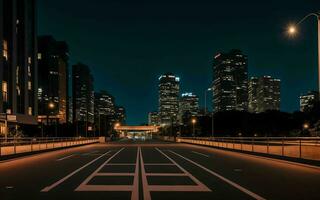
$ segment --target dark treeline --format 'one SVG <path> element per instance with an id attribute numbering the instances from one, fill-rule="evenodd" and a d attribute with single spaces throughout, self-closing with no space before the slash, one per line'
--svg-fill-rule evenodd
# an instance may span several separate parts
<path id="1" fill-rule="evenodd" d="M 184 125 L 173 127 L 174 128 L 169 127 L 161 131 L 166 135 L 197 136 L 204 136 L 206 137 L 214 135 L 216 137 L 227 137 L 225 136 L 237 137 L 241 136 L 244 137 L 248 136 L 267 137 L 265 136 L 274 137 L 279 137 L 316 136 L 320 136 L 320 103 L 317 103 L 313 108 L 313 109 L 306 112 L 299 112 L 289 113 L 277 111 L 269 111 L 262 113 L 253 113 L 237 111 L 219 112 L 214 114 L 213 126 L 214 134 L 212 134 L 212 117 L 211 115 L 195 117 L 191 117 L 184 120 Z M 193 128 L 192 119 L 197 119 Z"/>

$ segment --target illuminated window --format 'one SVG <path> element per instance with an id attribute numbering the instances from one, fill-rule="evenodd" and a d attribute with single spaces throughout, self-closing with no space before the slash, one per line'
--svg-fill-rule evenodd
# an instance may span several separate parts
<path id="1" fill-rule="evenodd" d="M 2 84 L 2 91 L 3 101 L 6 102 L 8 101 L 8 92 L 7 94 L 8 90 L 8 86 L 6 81 L 3 81 Z"/>
<path id="2" fill-rule="evenodd" d="M 28 90 L 32 90 L 32 85 L 31 81 L 28 81 Z"/>
<path id="3" fill-rule="evenodd" d="M 31 64 L 32 62 L 32 61 L 31 57 L 28 57 L 28 64 Z"/>
<path id="4" fill-rule="evenodd" d="M 32 115 L 32 107 L 28 107 L 28 115 Z"/>
<path id="5" fill-rule="evenodd" d="M 41 60 L 42 59 L 42 55 L 43 54 L 39 53 L 37 55 L 38 60 Z"/>
<path id="6" fill-rule="evenodd" d="M 3 57 L 6 59 L 4 60 L 8 60 L 8 44 L 6 40 L 3 40 Z"/>

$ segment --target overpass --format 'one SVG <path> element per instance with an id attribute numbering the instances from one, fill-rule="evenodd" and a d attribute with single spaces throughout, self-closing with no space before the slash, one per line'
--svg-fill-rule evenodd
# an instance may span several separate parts
<path id="1" fill-rule="evenodd" d="M 120 137 L 137 138 L 152 138 L 152 135 L 157 134 L 158 134 L 160 126 L 128 126 L 116 125 L 114 128 L 118 133 Z"/>

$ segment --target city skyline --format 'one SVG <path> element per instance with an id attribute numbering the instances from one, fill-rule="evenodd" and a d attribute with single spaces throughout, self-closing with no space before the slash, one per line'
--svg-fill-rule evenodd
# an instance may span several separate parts
<path id="1" fill-rule="evenodd" d="M 229 1 L 224 3 L 208 2 L 202 2 L 196 5 L 190 2 L 184 3 L 182 9 L 178 9 L 177 4 L 165 2 L 138 4 L 131 4 L 127 1 L 105 3 L 97 1 L 88 7 L 68 2 L 61 3 L 57 2 L 39 2 L 39 34 L 45 34 L 50 33 L 59 40 L 65 40 L 70 46 L 71 53 L 70 64 L 81 61 L 91 66 L 95 80 L 95 86 L 96 90 L 105 89 L 114 95 L 127 110 L 128 124 L 139 124 L 147 121 L 147 112 L 157 109 L 157 76 L 168 71 L 172 72 L 181 78 L 182 91 L 188 90 L 200 96 L 200 105 L 204 105 L 203 90 L 211 85 L 212 64 L 213 56 L 220 51 L 227 51 L 234 48 L 242 50 L 248 57 L 249 77 L 269 75 L 281 79 L 282 83 L 282 94 L 281 110 L 288 112 L 299 110 L 299 96 L 310 90 L 316 90 L 317 85 L 316 42 L 314 21 L 310 20 L 303 25 L 302 32 L 299 36 L 293 39 L 288 38 L 285 32 L 288 24 L 296 21 L 319 6 L 320 2 L 310 1 L 302 7 L 302 2 L 296 1 L 270 2 L 260 5 L 265 7 L 260 11 L 255 9 L 261 2 L 254 3 L 246 1 L 239 3 L 235 1 Z M 230 17 L 228 13 L 222 13 L 227 8 L 238 17 Z M 133 18 L 133 10 L 142 13 Z M 144 73 L 143 79 L 136 80 L 140 73 Z M 106 8 L 110 12 L 103 12 L 99 7 Z M 149 51 L 150 47 L 156 47 L 153 51 Z M 130 90 L 131 86 L 140 90 Z M 163 15 L 162 10 L 168 11 Z M 85 30 L 99 30 L 89 32 Z M 228 7 L 230 3 L 235 6 Z M 62 22 L 58 24 L 53 21 Z"/>

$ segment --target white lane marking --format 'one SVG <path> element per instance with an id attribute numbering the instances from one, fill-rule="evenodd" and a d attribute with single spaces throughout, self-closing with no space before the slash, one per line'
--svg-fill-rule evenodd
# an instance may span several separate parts
<path id="1" fill-rule="evenodd" d="M 96 150 L 94 151 L 93 151 L 82 154 L 84 156 L 89 155 L 100 152 Z"/>
<path id="2" fill-rule="evenodd" d="M 57 186 L 74 175 L 75 174 L 82 170 L 83 169 L 96 161 L 109 153 L 111 151 L 109 151 L 104 154 L 98 157 L 86 164 L 74 171 L 69 174 L 63 178 L 54 183 L 53 184 L 42 189 L 41 192 L 49 192 L 49 191 Z"/>
<path id="3" fill-rule="evenodd" d="M 182 173 L 146 173 L 145 169 L 145 165 L 146 165 L 143 160 L 143 156 L 141 150 L 140 151 L 141 174 L 142 179 L 143 191 L 144 200 L 151 200 L 151 197 L 150 192 L 156 191 L 159 192 L 187 192 L 185 191 L 194 192 L 211 192 L 211 189 L 210 189 L 191 174 L 177 163 L 171 158 L 166 154 L 158 148 L 154 148 L 168 159 L 168 160 L 182 171 Z M 197 185 L 149 185 L 147 179 L 147 177 L 151 177 L 153 176 L 165 176 L 163 177 L 169 176 L 178 177 L 184 176 L 189 178 Z"/>
<path id="4" fill-rule="evenodd" d="M 170 151 L 170 152 L 182 158 L 187 161 L 188 161 L 193 164 L 204 170 L 213 175 L 224 181 L 234 187 L 250 196 L 257 200 L 266 200 L 266 199 L 245 188 L 234 182 L 209 169 L 187 158 L 171 150 Z"/>
<path id="5" fill-rule="evenodd" d="M 121 149 L 117 152 L 100 166 L 90 175 L 74 190 L 77 191 L 131 191 L 131 200 L 138 200 L 139 198 L 139 170 L 140 166 L 139 165 L 140 147 L 138 147 L 136 161 L 134 165 L 135 165 L 135 172 L 133 173 L 106 173 L 100 172 L 101 170 L 104 166 L 113 165 L 127 165 L 132 166 L 132 163 L 109 163 L 118 153 L 124 149 L 124 148 Z M 94 176 L 134 176 L 133 185 L 94 185 L 88 184 L 92 178 L 96 177 Z"/>
<path id="6" fill-rule="evenodd" d="M 185 169 L 176 162 L 170 157 L 159 149 L 157 147 L 156 149 L 163 155 L 173 163 L 185 174 L 195 183 L 197 184 L 198 188 L 194 188 L 194 191 L 202 191 L 211 192 L 211 189 L 210 189 L 196 178 Z"/>
<path id="7" fill-rule="evenodd" d="M 194 151 L 190 151 L 195 154 L 196 154 L 207 157 L 211 157 L 210 156 L 199 152 Z"/>
<path id="8" fill-rule="evenodd" d="M 145 166 L 176 166 L 172 163 L 144 163 Z"/>
<path id="9" fill-rule="evenodd" d="M 142 183 L 143 191 L 143 199 L 146 200 L 151 200 L 151 197 L 150 192 L 148 186 L 147 176 L 145 175 L 146 173 L 145 171 L 143 158 L 142 154 L 141 149 L 139 149 L 140 155 L 141 172 Z"/>
<path id="10" fill-rule="evenodd" d="M 60 158 L 55 161 L 61 161 L 69 158 L 75 155 L 76 154 L 71 154 L 71 155 Z"/>

